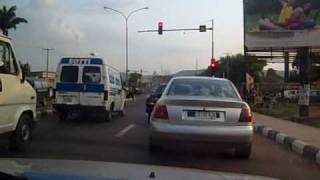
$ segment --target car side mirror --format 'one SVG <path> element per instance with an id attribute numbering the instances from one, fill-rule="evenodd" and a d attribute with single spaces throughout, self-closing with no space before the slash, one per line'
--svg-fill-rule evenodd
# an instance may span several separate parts
<path id="1" fill-rule="evenodd" d="M 24 83 L 25 81 L 25 72 L 23 68 L 22 70 L 22 74 L 21 83 Z"/>
<path id="2" fill-rule="evenodd" d="M 4 64 L 3 60 L 0 60 L 0 67 L 3 67 L 4 65 Z"/>

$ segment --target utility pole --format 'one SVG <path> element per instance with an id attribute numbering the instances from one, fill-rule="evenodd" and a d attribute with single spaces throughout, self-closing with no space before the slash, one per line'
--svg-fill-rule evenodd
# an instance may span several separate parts
<path id="1" fill-rule="evenodd" d="M 196 70 L 195 76 L 196 75 L 198 74 L 198 59 L 196 59 L 195 69 L 196 67 L 195 71 Z"/>
<path id="2" fill-rule="evenodd" d="M 53 51 L 55 49 L 51 48 L 42 48 L 43 51 L 46 51 L 47 58 L 46 61 L 46 75 L 47 81 L 49 78 L 49 74 L 48 76 L 49 70 L 49 55 L 50 51 Z"/>
<path id="3" fill-rule="evenodd" d="M 119 14 L 124 18 L 125 22 L 126 30 L 125 35 L 126 43 L 125 47 L 126 51 L 126 82 L 127 88 L 129 85 L 129 79 L 128 75 L 129 71 L 128 67 L 129 59 L 129 42 L 128 32 L 129 28 L 128 25 L 129 19 L 131 16 L 133 14 L 137 12 L 142 10 L 146 10 L 150 8 L 149 7 L 145 7 L 137 9 L 132 11 L 127 15 L 120 11 L 112 8 L 110 7 L 105 6 L 104 9 L 113 11 Z"/>
<path id="4" fill-rule="evenodd" d="M 214 19 L 211 20 L 212 26 L 212 38 L 211 36 L 212 40 L 212 57 L 211 57 L 213 60 L 214 56 Z"/>

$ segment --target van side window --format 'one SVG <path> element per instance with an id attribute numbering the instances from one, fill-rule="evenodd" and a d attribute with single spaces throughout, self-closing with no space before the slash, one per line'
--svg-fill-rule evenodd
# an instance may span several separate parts
<path id="1" fill-rule="evenodd" d="M 61 72 L 61 79 L 60 77 L 61 82 L 71 82 L 73 83 L 78 81 L 78 74 L 79 70 L 78 66 L 63 66 Z"/>
<path id="2" fill-rule="evenodd" d="M 82 79 L 83 83 L 100 83 L 101 79 L 101 74 L 100 67 L 88 66 L 86 67 L 84 67 L 83 71 L 83 75 Z"/>
<path id="3" fill-rule="evenodd" d="M 8 44 L 1 42 L 0 43 L 0 60 L 2 60 L 4 64 L 4 66 L 0 67 L 0 73 L 8 74 L 12 74 L 17 75 L 18 73 L 18 69 L 17 64 L 14 57 L 11 49 L 9 45 L 10 44 Z"/>
<path id="4" fill-rule="evenodd" d="M 113 84 L 115 83 L 115 79 L 113 75 L 109 74 L 109 81 L 112 85 Z"/>

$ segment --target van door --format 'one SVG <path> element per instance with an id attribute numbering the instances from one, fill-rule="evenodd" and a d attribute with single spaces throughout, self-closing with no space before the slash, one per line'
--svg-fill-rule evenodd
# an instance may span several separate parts
<path id="1" fill-rule="evenodd" d="M 0 112 L 1 116 L 0 121 L 0 133 L 1 131 L 1 127 L 5 127 L 11 124 L 15 113 L 21 105 L 25 103 L 24 100 L 24 92 L 22 88 L 19 70 L 18 65 L 13 55 L 12 50 L 9 44 L 0 41 L 0 59 L 3 63 L 3 66 L 0 67 Z"/>
<path id="2" fill-rule="evenodd" d="M 117 91 L 115 82 L 115 78 L 113 70 L 109 68 L 108 70 L 109 78 L 109 99 L 108 99 L 110 106 L 112 102 L 113 104 L 114 102 L 114 111 L 117 107 L 116 106 L 116 99 Z"/>
<path id="3" fill-rule="evenodd" d="M 116 99 L 116 109 L 114 109 L 118 111 L 122 110 L 122 88 L 121 84 L 120 75 L 121 74 L 117 73 L 115 79 L 117 92 Z"/>
<path id="4" fill-rule="evenodd" d="M 56 102 L 57 104 L 78 105 L 80 102 L 80 92 L 82 88 L 82 86 L 79 82 L 79 73 L 80 69 L 78 65 L 63 65 L 61 68 L 59 75 L 60 73 L 60 75 L 58 83 L 56 85 Z"/>
<path id="5" fill-rule="evenodd" d="M 102 66 L 86 65 L 87 66 L 83 66 L 82 72 L 82 76 L 83 90 L 80 94 L 80 104 L 84 106 L 104 106 L 104 86 L 102 82 Z"/>

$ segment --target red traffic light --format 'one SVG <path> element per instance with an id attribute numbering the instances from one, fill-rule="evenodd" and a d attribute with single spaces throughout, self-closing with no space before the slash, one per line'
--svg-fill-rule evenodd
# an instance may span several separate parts
<path id="1" fill-rule="evenodd" d="M 158 34 L 161 35 L 163 34 L 163 22 L 159 22 L 158 25 Z"/>
<path id="2" fill-rule="evenodd" d="M 218 61 L 214 58 L 212 58 L 211 61 L 210 67 L 213 69 L 217 68 L 218 65 Z"/>

